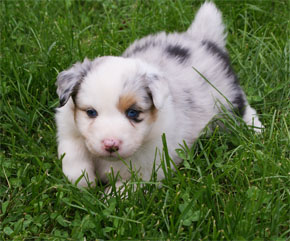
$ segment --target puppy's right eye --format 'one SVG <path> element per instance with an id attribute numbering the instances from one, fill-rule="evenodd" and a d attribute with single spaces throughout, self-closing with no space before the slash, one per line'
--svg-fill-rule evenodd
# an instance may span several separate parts
<path id="1" fill-rule="evenodd" d="M 96 110 L 94 109 L 87 109 L 86 112 L 88 116 L 88 117 L 92 118 L 96 118 L 98 114 Z"/>

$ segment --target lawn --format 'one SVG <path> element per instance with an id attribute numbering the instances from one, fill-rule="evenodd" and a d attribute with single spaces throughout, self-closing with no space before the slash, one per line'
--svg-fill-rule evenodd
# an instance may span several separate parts
<path id="1" fill-rule="evenodd" d="M 266 130 L 258 136 L 243 125 L 234 127 L 227 121 L 230 131 L 224 132 L 217 129 L 209 136 L 204 135 L 191 147 L 181 146 L 179 154 L 185 161 L 175 173 L 166 173 L 167 178 L 160 183 L 153 178 L 151 182 L 141 182 L 136 175 L 126 184 L 127 196 L 114 191 L 104 195 L 104 185 L 80 190 L 66 180 L 61 169 L 61 160 L 57 159 L 54 116 L 58 101 L 55 83 L 57 74 L 77 61 L 104 55 L 120 55 L 131 42 L 148 34 L 164 30 L 169 32 L 186 30 L 202 1 L 135 1 L 131 0 L 117 1 L 30 1 L 2 1 L 0 3 L 1 49 L 0 53 L 1 99 L 0 218 L 0 240 L 94 240 L 98 239 L 197 240 L 288 240 L 290 233 L 290 177 L 290 143 L 289 20 L 290 5 L 288 0 L 270 1 L 215 1 L 223 13 L 228 32 L 228 47 L 233 65 L 251 104 L 258 112 Z M 137 187 L 134 192 L 132 183 Z"/>

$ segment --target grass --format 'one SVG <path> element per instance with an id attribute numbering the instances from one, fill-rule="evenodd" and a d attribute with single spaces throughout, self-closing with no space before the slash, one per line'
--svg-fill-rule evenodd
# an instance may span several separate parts
<path id="1" fill-rule="evenodd" d="M 228 47 L 234 67 L 253 107 L 257 109 L 266 128 L 262 135 L 255 135 L 243 125 L 225 133 L 217 130 L 209 137 L 202 136 L 193 147 L 182 146 L 178 153 L 185 160 L 176 173 L 166 173 L 166 179 L 161 183 L 154 181 L 143 183 L 135 175 L 127 184 L 127 198 L 113 190 L 113 194 L 103 195 L 104 186 L 79 190 L 68 182 L 61 171 L 61 161 L 57 159 L 55 135 L 54 109 L 58 104 L 55 83 L 57 73 L 86 56 L 90 58 L 103 55 L 120 55 L 134 39 L 163 30 L 172 31 L 182 31 L 188 27 L 201 1 L 70 1 L 0 1 L 1 57 L 1 104 L 0 215 L 0 240 L 46 239 L 56 240 L 136 239 L 157 240 L 167 239 L 174 240 L 288 240 L 290 233 L 289 225 L 290 201 L 289 188 L 290 158 L 290 144 L 289 38 L 289 1 L 216 1 L 224 16 L 228 29 Z M 165 154 L 165 164 L 170 161 Z M 135 192 L 132 183 L 137 185 Z"/>

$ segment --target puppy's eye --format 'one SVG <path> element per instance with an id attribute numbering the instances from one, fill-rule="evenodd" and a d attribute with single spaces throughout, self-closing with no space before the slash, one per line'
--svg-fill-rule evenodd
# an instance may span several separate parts
<path id="1" fill-rule="evenodd" d="M 94 109 L 87 109 L 86 111 L 87 115 L 91 118 L 96 118 L 98 114 L 96 110 Z"/>
<path id="2" fill-rule="evenodd" d="M 139 115 L 139 111 L 132 109 L 128 109 L 127 112 L 127 117 L 130 118 L 137 118 Z"/>
<path id="3" fill-rule="evenodd" d="M 132 120 L 136 122 L 138 122 L 143 121 L 138 119 L 138 118 L 141 111 L 140 111 L 133 109 L 129 108 L 128 110 L 127 108 L 126 114 L 127 118 Z"/>

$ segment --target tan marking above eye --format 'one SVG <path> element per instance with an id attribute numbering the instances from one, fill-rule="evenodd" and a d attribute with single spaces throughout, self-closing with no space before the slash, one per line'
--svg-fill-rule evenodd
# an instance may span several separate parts
<path id="1" fill-rule="evenodd" d="M 122 113 L 123 113 L 129 108 L 133 105 L 137 103 L 137 99 L 135 95 L 133 94 L 127 93 L 129 94 L 127 94 L 120 96 L 119 101 L 117 105 L 118 110 Z"/>
<path id="2" fill-rule="evenodd" d="M 128 109 L 137 104 L 137 98 L 135 94 L 133 93 L 129 93 L 121 96 L 117 105 L 118 110 L 122 113 L 125 113 Z M 150 124 L 156 121 L 158 113 L 158 111 L 153 104 L 149 110 L 142 110 L 142 113 L 148 116 L 149 114 L 149 118 L 147 120 L 149 124 Z"/>

